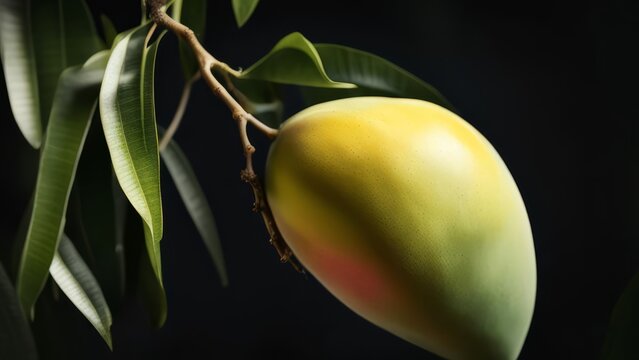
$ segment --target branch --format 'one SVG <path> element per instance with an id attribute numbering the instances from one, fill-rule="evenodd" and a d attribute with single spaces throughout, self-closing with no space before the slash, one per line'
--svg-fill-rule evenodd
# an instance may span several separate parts
<path id="1" fill-rule="evenodd" d="M 231 75 L 237 77 L 241 74 L 224 63 L 218 60 L 203 47 L 191 29 L 176 21 L 166 14 L 164 6 L 164 0 L 147 0 L 150 16 L 153 22 L 170 30 L 187 43 L 191 48 L 197 59 L 201 75 L 213 93 L 225 103 L 231 112 L 234 119 L 237 123 L 246 161 L 245 167 L 241 172 L 241 179 L 251 186 L 255 200 L 253 210 L 260 213 L 270 238 L 270 242 L 275 248 L 282 262 L 288 262 L 299 272 L 303 272 L 302 268 L 292 258 L 292 252 L 284 240 L 276 226 L 275 222 L 259 178 L 255 172 L 253 166 L 252 158 L 255 148 L 251 143 L 247 131 L 247 124 L 251 124 L 271 139 L 278 135 L 278 130 L 267 126 L 245 110 L 240 104 L 218 80 L 213 74 L 213 70 L 219 70 L 226 76 Z"/>

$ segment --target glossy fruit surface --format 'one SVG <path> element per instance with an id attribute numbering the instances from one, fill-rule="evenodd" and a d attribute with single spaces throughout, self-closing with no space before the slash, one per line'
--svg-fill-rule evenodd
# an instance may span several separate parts
<path id="1" fill-rule="evenodd" d="M 447 358 L 460 359 L 515 359 L 520 352 L 531 321 L 536 292 L 536 264 L 531 229 L 524 204 L 512 176 L 496 151 L 480 133 L 455 114 L 439 106 L 419 100 L 363 97 L 339 100 L 317 105 L 300 112 L 284 123 L 270 151 L 266 171 L 266 193 L 277 225 L 286 241 L 303 265 L 334 295 L 350 308 L 371 322 L 417 345 Z"/>

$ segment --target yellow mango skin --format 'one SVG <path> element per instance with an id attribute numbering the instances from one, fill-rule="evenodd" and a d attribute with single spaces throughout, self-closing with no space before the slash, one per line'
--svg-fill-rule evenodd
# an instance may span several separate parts
<path id="1" fill-rule="evenodd" d="M 536 269 L 533 239 L 525 207 L 515 182 L 497 152 L 481 134 L 457 115 L 437 105 L 420 100 L 362 97 L 333 101 L 308 108 L 285 122 L 269 153 L 266 171 L 266 195 L 278 227 L 297 258 L 334 296 L 367 320 L 416 345 L 449 359 L 515 359 L 521 350 L 532 318 L 536 288 Z"/>

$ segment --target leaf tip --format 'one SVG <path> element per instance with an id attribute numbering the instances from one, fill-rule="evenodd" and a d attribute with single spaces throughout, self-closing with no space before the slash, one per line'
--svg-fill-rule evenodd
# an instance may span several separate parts
<path id="1" fill-rule="evenodd" d="M 17 124 L 25 139 L 33 149 L 40 149 L 42 142 L 42 130 L 40 124 L 36 124 L 34 129 L 30 129 L 22 126 L 22 122 L 16 120 Z"/>
<path id="2" fill-rule="evenodd" d="M 233 10 L 238 28 L 242 28 L 249 19 L 254 12 L 260 0 L 233 0 L 232 3 Z"/>
<path id="3" fill-rule="evenodd" d="M 40 149 L 42 141 L 41 142 L 41 137 L 36 138 L 38 139 L 30 138 L 32 139 L 27 138 L 27 140 L 32 147 L 37 150 L 38 149 Z"/>
<path id="4" fill-rule="evenodd" d="M 161 329 L 164 325 L 166 323 L 167 317 L 167 311 L 165 310 L 160 313 L 158 317 L 153 320 L 153 326 L 157 329 Z"/>
<path id="5" fill-rule="evenodd" d="M 349 89 L 354 89 L 358 87 L 356 84 L 341 82 L 334 82 L 336 88 Z"/>
<path id="6" fill-rule="evenodd" d="M 113 352 L 113 348 L 111 332 L 109 328 L 106 333 L 103 334 L 103 338 L 110 351 Z"/>
<path id="7" fill-rule="evenodd" d="M 240 16 L 236 14 L 235 17 L 236 23 L 238 28 L 242 28 L 246 23 L 248 19 L 243 19 L 239 17 Z"/>

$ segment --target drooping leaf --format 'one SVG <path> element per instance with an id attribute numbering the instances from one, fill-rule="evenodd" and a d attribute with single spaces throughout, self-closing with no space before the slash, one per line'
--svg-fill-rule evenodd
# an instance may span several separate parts
<path id="1" fill-rule="evenodd" d="M 639 272 L 631 280 L 618 301 L 613 310 L 605 342 L 603 354 L 603 359 L 610 360 L 617 360 L 634 359 L 639 358 L 639 327 Z"/>
<path id="2" fill-rule="evenodd" d="M 92 55 L 105 47 L 98 36 L 91 16 L 83 0 L 31 0 L 31 24 L 40 100 L 40 114 L 45 128 L 59 77 L 63 70 L 71 66 L 80 65 Z"/>
<path id="3" fill-rule="evenodd" d="M 42 141 L 42 124 L 40 114 L 40 103 L 36 71 L 36 67 L 29 20 L 29 1 L 23 0 L 0 0 L 0 53 L 9 100 L 13 115 L 20 130 L 27 141 L 35 148 L 39 148 Z"/>
<path id="4" fill-rule="evenodd" d="M 110 48 L 113 44 L 116 37 L 118 33 L 116 28 L 112 21 L 105 15 L 101 13 L 100 20 L 102 27 L 106 43 L 106 46 Z"/>
<path id="5" fill-rule="evenodd" d="M 205 33 L 207 0 L 175 0 L 171 8 L 171 15 L 176 21 L 180 22 L 188 27 L 192 30 L 201 42 Z M 189 81 L 199 70 L 198 62 L 189 45 L 180 38 L 179 41 L 179 54 L 185 81 Z"/>
<path id="6" fill-rule="evenodd" d="M 160 247 L 160 241 L 162 237 L 162 211 L 160 187 L 159 156 L 154 100 L 153 84 L 155 59 L 161 36 L 151 45 L 147 47 L 145 43 L 150 24 L 146 24 L 129 33 L 115 45 L 108 63 L 100 93 L 100 112 L 104 131 L 113 165 L 119 184 L 130 202 L 142 218 L 149 234 L 146 244 L 152 267 L 160 285 L 162 285 Z"/>
<path id="7" fill-rule="evenodd" d="M 228 280 L 223 253 L 214 217 L 209 204 L 189 161 L 176 142 L 172 140 L 161 153 L 162 159 L 168 170 L 185 205 L 201 237 L 204 242 L 216 268 L 221 281 L 224 286 L 228 285 Z"/>
<path id="8" fill-rule="evenodd" d="M 63 233 L 58 250 L 55 255 L 50 268 L 50 272 L 53 278 L 60 288 L 77 308 L 95 328 L 110 348 L 112 348 L 111 332 L 110 329 L 112 323 L 112 319 L 110 310 L 98 282 L 69 239 Z"/>
<path id="9" fill-rule="evenodd" d="M 242 27 L 248 20 L 251 16 L 255 10 L 260 0 L 232 0 L 232 5 L 235 17 L 238 27 Z"/>
<path id="10" fill-rule="evenodd" d="M 25 316 L 21 309 L 16 293 L 2 265 L 0 263 L 0 359 L 13 360 L 34 360 L 38 358 L 35 343 L 29 325 Z"/>
<path id="11" fill-rule="evenodd" d="M 22 307 L 28 313 L 32 313 L 33 306 L 46 281 L 50 265 L 57 247 L 58 241 L 62 232 L 69 194 L 74 178 L 79 157 L 95 107 L 99 87 L 104 71 L 104 62 L 109 53 L 105 51 L 89 59 L 84 65 L 65 70 L 61 76 L 54 100 L 45 141 L 42 151 L 34 198 L 34 205 L 19 268 L 17 288 Z"/>
<path id="12" fill-rule="evenodd" d="M 341 88 L 353 88 L 356 86 L 350 83 L 333 81 L 327 74 L 325 70 L 320 56 L 312 43 L 305 38 L 302 34 L 296 32 L 288 35 L 279 41 L 271 51 L 248 69 L 241 73 L 240 78 L 247 79 L 263 80 L 277 83 L 318 87 Z"/>
<path id="13" fill-rule="evenodd" d="M 283 120 L 284 112 L 284 106 L 281 97 L 275 84 L 269 82 L 257 80 L 239 79 L 235 78 L 231 80 L 236 90 L 234 94 L 236 98 L 247 111 L 259 118 L 259 120 L 276 129 Z"/>
<path id="14" fill-rule="evenodd" d="M 376 55 L 344 46 L 331 44 L 314 44 L 322 60 L 327 73 L 334 80 L 352 83 L 357 85 L 357 89 L 333 89 L 303 88 L 303 96 L 311 104 L 342 98 L 360 96 L 382 96 L 415 98 L 433 102 L 452 110 L 454 109 L 438 90 L 407 71 L 388 61 Z"/>

